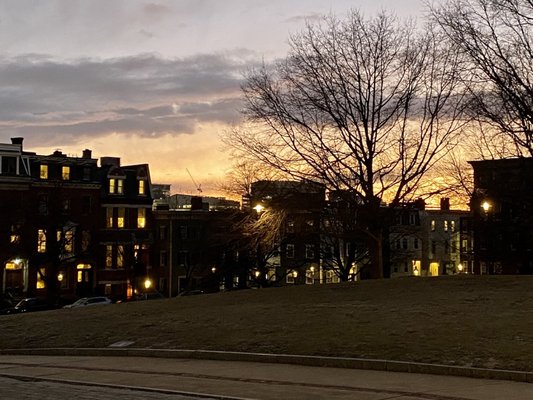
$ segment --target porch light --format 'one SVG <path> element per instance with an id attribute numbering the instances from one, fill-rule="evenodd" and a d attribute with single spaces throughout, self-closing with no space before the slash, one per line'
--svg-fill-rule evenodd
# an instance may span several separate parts
<path id="1" fill-rule="evenodd" d="M 152 286 L 152 281 L 148 278 L 144 281 L 144 285 L 145 289 L 150 289 Z"/>
<path id="2" fill-rule="evenodd" d="M 62 282 L 64 278 L 64 275 L 61 273 L 60 272 L 57 276 L 57 280 L 60 282 Z"/>

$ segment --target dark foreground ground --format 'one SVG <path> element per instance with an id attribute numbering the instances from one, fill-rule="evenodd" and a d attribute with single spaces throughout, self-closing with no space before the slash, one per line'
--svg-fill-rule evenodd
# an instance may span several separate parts
<path id="1" fill-rule="evenodd" d="M 106 347 L 118 341 L 133 341 L 132 347 L 200 349 L 359 357 L 533 371 L 533 277 L 479 276 L 456 276 L 458 277 L 418 278 L 370 281 L 349 284 L 305 286 L 251 290 L 111 305 L 82 309 L 65 309 L 29 314 L 0 316 L 0 348 L 57 347 Z"/>

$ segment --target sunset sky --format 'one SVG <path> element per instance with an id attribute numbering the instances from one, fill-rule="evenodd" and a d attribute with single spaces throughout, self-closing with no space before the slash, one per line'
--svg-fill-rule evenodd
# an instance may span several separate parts
<path id="1" fill-rule="evenodd" d="M 243 72 L 263 61 L 269 62 L 286 54 L 288 33 L 300 31 L 306 20 L 314 20 L 330 12 L 342 16 L 351 8 L 358 8 L 369 15 L 384 8 L 391 10 L 401 17 L 422 18 L 423 6 L 420 0 L 205 0 L 146 1 L 130 0 L 41 0 L 4 0 L 0 4 L 0 142 L 7 143 L 14 136 L 23 136 L 26 150 L 47 154 L 59 149 L 70 155 L 80 155 L 84 148 L 93 149 L 93 157 L 120 156 L 124 164 L 149 163 L 153 182 L 172 184 L 172 193 L 193 193 L 195 189 L 185 169 L 189 169 L 206 194 L 214 194 L 216 183 L 230 167 L 227 153 L 223 152 L 219 134 L 232 125 L 239 123 L 240 87 Z"/>

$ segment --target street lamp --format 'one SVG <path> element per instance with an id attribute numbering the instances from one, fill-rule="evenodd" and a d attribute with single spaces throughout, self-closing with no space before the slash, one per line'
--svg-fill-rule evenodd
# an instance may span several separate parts
<path id="1" fill-rule="evenodd" d="M 258 204 L 252 208 L 259 214 L 264 211 L 265 207 L 262 204 Z"/>
<path id="2" fill-rule="evenodd" d="M 492 205 L 489 201 L 485 200 L 481 205 L 481 206 L 485 213 L 489 212 L 492 207 Z"/>
<path id="3" fill-rule="evenodd" d="M 144 286 L 146 290 L 150 289 L 152 286 L 152 282 L 149 278 L 146 278 L 145 282 L 144 280 Z"/>
<path id="4" fill-rule="evenodd" d="M 464 266 L 460 263 L 457 268 L 458 268 L 458 272 L 461 273 L 463 272 L 464 268 Z"/>

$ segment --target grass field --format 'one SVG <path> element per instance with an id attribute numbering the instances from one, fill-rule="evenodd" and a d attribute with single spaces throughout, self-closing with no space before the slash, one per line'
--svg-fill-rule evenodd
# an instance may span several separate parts
<path id="1" fill-rule="evenodd" d="M 152 301 L 127 303 L 83 309 L 66 309 L 22 315 L 0 316 L 0 348 L 51 347 L 104 347 L 121 340 L 135 341 L 134 347 L 200 349 L 360 357 L 533 371 L 533 277 L 458 276 L 433 278 L 412 278 L 361 282 L 349 284 L 303 286 L 239 291 Z"/>

